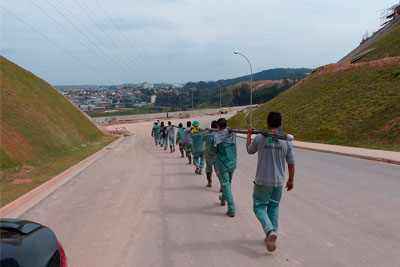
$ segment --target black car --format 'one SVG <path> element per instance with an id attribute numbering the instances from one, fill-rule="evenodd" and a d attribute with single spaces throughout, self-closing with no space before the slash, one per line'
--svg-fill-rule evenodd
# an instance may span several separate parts
<path id="1" fill-rule="evenodd" d="M 66 267 L 66 256 L 63 248 L 57 239 L 53 231 L 49 228 L 38 223 L 19 219 L 8 219 L 0 218 L 0 267 L 20 267 L 24 266 L 41 267 Z"/>

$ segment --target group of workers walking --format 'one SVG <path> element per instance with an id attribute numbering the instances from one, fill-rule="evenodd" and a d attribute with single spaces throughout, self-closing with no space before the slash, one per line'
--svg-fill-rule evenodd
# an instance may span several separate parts
<path id="1" fill-rule="evenodd" d="M 237 151 L 236 134 L 227 128 L 227 119 L 222 118 L 212 122 L 210 128 L 201 129 L 198 121 L 194 121 L 192 126 L 191 120 L 186 123 L 186 129 L 180 122 L 177 127 L 168 121 L 168 126 L 158 121 L 154 123 L 151 134 L 154 138 L 155 144 L 168 149 L 168 140 L 171 153 L 175 152 L 175 144 L 179 145 L 181 158 L 187 157 L 189 163 L 195 165 L 195 173 L 201 175 L 204 167 L 207 179 L 207 187 L 212 187 L 212 174 L 214 170 L 220 182 L 220 193 L 219 200 L 222 206 L 228 205 L 227 216 L 234 217 L 236 213 L 236 209 L 231 187 L 233 175 L 237 165 Z M 258 161 L 253 193 L 253 210 L 266 235 L 265 239 L 267 250 L 273 252 L 276 248 L 276 244 L 278 227 L 279 205 L 283 189 L 285 166 L 285 160 L 288 165 L 289 173 L 289 178 L 286 184 L 287 191 L 293 190 L 294 181 L 294 156 L 292 142 L 264 136 L 259 133 L 252 142 L 251 137 L 253 129 L 250 125 L 247 136 L 246 149 L 249 154 L 258 153 Z M 282 121 L 280 113 L 276 112 L 270 112 L 267 119 L 267 125 L 270 130 L 279 131 Z M 176 139 L 174 128 L 177 128 Z"/>

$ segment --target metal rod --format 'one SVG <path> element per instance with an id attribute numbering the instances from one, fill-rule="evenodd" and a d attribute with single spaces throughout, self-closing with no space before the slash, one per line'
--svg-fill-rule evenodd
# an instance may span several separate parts
<path id="1" fill-rule="evenodd" d="M 255 130 L 255 128 L 252 132 L 252 134 L 261 134 L 267 137 L 272 137 L 278 139 L 289 141 L 293 141 L 294 140 L 294 136 L 290 134 L 282 133 L 284 132 L 279 132 L 271 130 Z M 241 129 L 229 128 L 228 129 L 229 132 L 233 132 L 241 134 L 247 134 L 249 130 L 245 129 Z M 210 128 L 208 130 L 213 131 L 217 131 L 219 130 L 214 128 Z"/>

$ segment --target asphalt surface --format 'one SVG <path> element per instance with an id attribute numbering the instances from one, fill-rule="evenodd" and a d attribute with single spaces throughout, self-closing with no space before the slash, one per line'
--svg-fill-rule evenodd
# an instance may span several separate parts
<path id="1" fill-rule="evenodd" d="M 295 149 L 296 165 L 295 187 L 293 191 L 284 193 L 281 202 L 278 247 L 274 253 L 268 253 L 265 247 L 263 231 L 252 210 L 252 190 L 256 164 L 256 155 L 250 156 L 245 151 L 245 139 L 238 139 L 238 166 L 233 179 L 233 192 L 237 208 L 236 218 L 225 216 L 226 208 L 219 205 L 218 198 L 219 186 L 214 174 L 214 183 L 212 189 L 206 188 L 206 176 L 194 174 L 194 167 L 179 157 L 178 150 L 172 154 L 155 145 L 150 135 L 152 122 L 125 125 L 134 135 L 127 137 L 114 148 L 35 206 L 23 214 L 21 218 L 37 221 L 52 228 L 65 248 L 70 266 L 400 266 L 400 166 L 396 165 L 303 150 Z M 203 117 L 200 122 L 209 122 L 213 117 Z"/>

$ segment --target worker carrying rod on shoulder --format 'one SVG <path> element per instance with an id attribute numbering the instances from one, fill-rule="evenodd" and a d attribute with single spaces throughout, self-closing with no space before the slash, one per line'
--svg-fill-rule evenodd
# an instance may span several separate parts
<path id="1" fill-rule="evenodd" d="M 183 129 L 183 124 L 181 123 L 179 123 L 178 127 L 179 127 L 177 131 L 176 144 L 179 145 L 179 149 L 181 153 L 181 158 L 184 158 L 184 143 L 185 145 L 183 133 L 185 129 L 184 127 Z"/>
<path id="2" fill-rule="evenodd" d="M 161 125 L 159 135 L 160 136 L 162 141 L 161 142 L 161 147 L 164 147 L 164 150 L 167 150 L 168 146 L 168 137 L 167 128 L 164 124 L 164 122 L 161 122 Z"/>
<path id="3" fill-rule="evenodd" d="M 205 170 L 207 178 L 208 184 L 207 182 L 207 187 L 212 187 L 212 178 L 213 166 L 215 172 L 216 170 L 215 166 L 217 158 L 217 154 L 212 152 L 212 151 L 214 144 L 214 138 L 217 132 L 206 129 L 206 131 L 203 135 L 203 140 L 205 143 L 204 155 L 205 155 L 206 168 Z M 216 129 L 218 126 L 217 121 L 213 120 L 211 124 L 211 129 Z M 220 186 L 220 192 L 222 192 L 222 186 Z M 218 177 L 219 180 L 219 178 L 218 173 L 216 173 Z"/>
<path id="4" fill-rule="evenodd" d="M 167 131 L 169 141 L 170 149 L 170 153 L 176 152 L 175 151 L 175 129 L 173 129 L 177 126 L 173 125 L 172 125 L 171 121 L 168 121 L 168 126 L 166 131 Z"/>
<path id="5" fill-rule="evenodd" d="M 220 118 L 217 122 L 218 131 L 214 138 L 214 145 L 211 151 L 212 152 L 217 154 L 217 158 L 215 166 L 220 178 L 222 186 L 223 191 L 219 198 L 222 206 L 225 206 L 225 200 L 228 204 L 228 208 L 227 215 L 234 218 L 236 210 L 231 187 L 233 175 L 237 165 L 237 156 L 236 137 L 236 133 L 228 131 L 227 126 L 227 122 L 225 118 Z"/>
<path id="6" fill-rule="evenodd" d="M 185 145 L 184 144 L 185 150 L 185 152 L 188 159 L 188 164 L 192 164 L 192 160 L 191 156 L 192 152 L 192 142 L 193 142 L 191 134 L 192 129 L 191 124 L 192 126 L 191 121 L 187 121 L 187 127 L 183 132 L 183 137 Z"/>
<path id="7" fill-rule="evenodd" d="M 267 250 L 271 252 L 275 251 L 278 229 L 279 205 L 281 198 L 285 172 L 285 161 L 288 163 L 289 178 L 286 184 L 287 191 L 292 191 L 294 184 L 295 165 L 293 147 L 292 142 L 272 137 L 267 137 L 262 134 L 258 134 L 252 142 L 251 137 L 253 129 L 250 125 L 247 135 L 246 149 L 249 154 L 254 154 L 258 152 L 258 159 L 256 176 L 254 181 L 253 200 L 253 211 L 260 222 L 266 235 L 265 239 Z M 280 112 L 269 112 L 267 119 L 267 125 L 269 130 L 279 132 L 282 122 L 282 118 Z"/>
<path id="8" fill-rule="evenodd" d="M 191 132 L 192 140 L 193 140 L 192 144 L 193 158 L 193 163 L 195 166 L 195 173 L 200 175 L 202 174 L 202 170 L 204 166 L 204 142 L 202 137 L 203 137 L 204 130 L 200 130 L 200 125 L 198 121 L 194 121 L 193 124 L 193 128 Z"/>
<path id="9" fill-rule="evenodd" d="M 154 137 L 155 145 L 158 145 L 160 141 L 159 136 L 160 126 L 159 128 L 158 122 L 154 122 L 153 128 L 152 129 L 151 136 Z"/>

